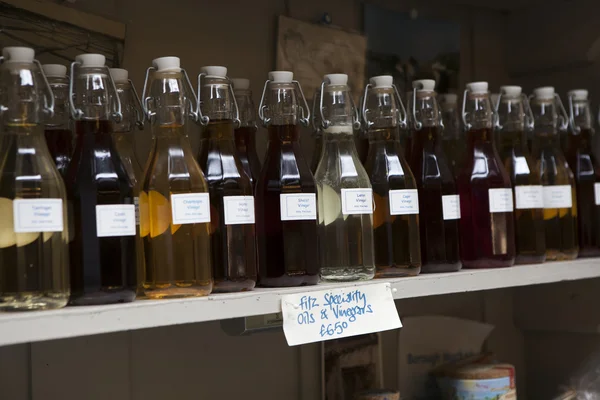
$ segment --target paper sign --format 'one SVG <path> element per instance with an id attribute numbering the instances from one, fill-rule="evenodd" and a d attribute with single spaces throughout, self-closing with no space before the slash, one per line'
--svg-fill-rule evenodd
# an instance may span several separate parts
<path id="1" fill-rule="evenodd" d="M 13 204 L 14 228 L 14 233 L 41 232 L 63 232 L 63 204 L 62 199 L 56 199 L 46 198 L 44 199 L 14 199 Z"/>
<path id="2" fill-rule="evenodd" d="M 346 337 L 400 328 L 402 326 L 393 299 L 390 283 L 381 283 L 354 287 L 336 288 L 282 296 L 283 329 L 289 346 L 293 346 L 302 344 Z"/>

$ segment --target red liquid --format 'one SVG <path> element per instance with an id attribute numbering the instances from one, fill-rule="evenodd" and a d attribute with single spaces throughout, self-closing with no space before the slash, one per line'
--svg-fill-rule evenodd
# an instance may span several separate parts
<path id="1" fill-rule="evenodd" d="M 489 202 L 489 188 L 511 188 L 510 179 L 502 164 L 493 142 L 493 133 L 491 129 L 480 129 L 467 132 L 467 142 L 468 148 L 465 163 L 465 167 L 459 177 L 457 184 L 460 196 L 461 216 L 460 224 L 461 244 L 461 256 L 464 268 L 492 268 L 513 266 L 515 258 L 514 223 L 512 212 L 502 212 L 490 213 Z"/>
<path id="2" fill-rule="evenodd" d="M 258 241 L 259 275 L 259 284 L 263 286 L 290 286 L 313 285 L 318 282 L 319 265 L 318 258 L 317 220 L 292 220 L 281 221 L 280 210 L 280 193 L 316 193 L 316 186 L 308 165 L 303 156 L 300 148 L 298 127 L 294 125 L 272 125 L 268 127 L 269 137 L 269 144 L 262 171 L 256 187 L 255 201 L 256 207 L 256 222 Z"/>
<path id="3" fill-rule="evenodd" d="M 253 189 L 256 185 L 256 182 L 260 174 L 261 165 L 256 148 L 256 134 L 257 130 L 256 127 L 242 127 L 235 129 L 235 143 L 239 158 L 242 164 L 244 170 L 250 179 Z"/>
<path id="4" fill-rule="evenodd" d="M 46 142 L 51 155 L 62 177 L 64 178 L 73 153 L 73 136 L 71 130 L 65 129 L 46 129 L 45 134 Z"/>
<path id="5" fill-rule="evenodd" d="M 96 205 L 121 204 L 133 204 L 133 190 L 129 179 L 112 142 L 110 121 L 89 120 L 76 122 L 76 140 L 75 151 L 65 179 L 69 203 L 73 210 L 70 216 L 74 222 L 74 237 L 70 244 L 71 297 L 70 304 L 77 305 L 103 304 L 134 301 L 137 283 L 135 236 L 97 237 L 96 214 Z"/>

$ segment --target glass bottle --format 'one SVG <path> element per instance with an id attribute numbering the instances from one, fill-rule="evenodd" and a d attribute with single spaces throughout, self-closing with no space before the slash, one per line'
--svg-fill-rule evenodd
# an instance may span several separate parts
<path id="1" fill-rule="evenodd" d="M 423 211 L 419 218 L 422 268 L 421 272 L 451 272 L 460 270 L 462 266 L 460 261 L 459 240 L 460 202 L 455 181 L 443 150 L 441 134 L 443 127 L 440 108 L 438 104 L 434 80 L 418 80 L 413 82 L 413 95 L 412 106 L 409 112 L 413 139 L 413 152 L 410 166 L 415 178 L 417 187 L 419 191 L 419 208 Z"/>
<path id="2" fill-rule="evenodd" d="M 543 87 L 535 89 L 531 104 L 535 125 L 535 133 L 532 156 L 540 173 L 544 196 L 544 217 L 546 252 L 546 260 L 563 260 L 576 259 L 578 252 L 577 209 L 575 179 L 573 174 L 560 147 L 558 128 L 559 118 L 561 126 L 566 126 L 569 122 L 559 97 L 555 92 L 553 87 Z M 557 117 L 560 107 L 561 117 Z"/>
<path id="3" fill-rule="evenodd" d="M 144 112 L 138 95 L 132 82 L 129 78 L 127 70 L 118 68 L 109 69 L 119 97 L 123 118 L 119 121 L 113 121 L 113 131 L 112 135 L 113 143 L 133 187 L 136 222 L 136 253 L 137 275 L 137 296 L 144 296 L 143 286 L 145 271 L 145 258 L 140 223 L 139 200 L 143 176 L 143 172 L 136 154 L 136 148 L 135 131 L 144 129 Z"/>
<path id="4" fill-rule="evenodd" d="M 153 140 L 148 162 L 145 169 L 140 200 L 141 231 L 144 243 L 146 269 L 144 290 L 147 297 L 155 299 L 205 296 L 212 291 L 211 236 L 211 219 L 218 217 L 211 215 L 208 185 L 200 168 L 194 157 L 192 149 L 186 136 L 186 125 L 198 120 L 197 100 L 186 71 L 181 67 L 179 57 L 162 57 L 153 60 L 152 67 L 148 68 L 142 96 L 144 109 L 152 130 Z"/>
<path id="5" fill-rule="evenodd" d="M 499 153 L 513 185 L 516 257 L 515 264 L 528 264 L 544 262 L 546 257 L 545 242 L 543 189 L 541 182 L 539 169 L 537 169 L 527 146 L 526 130 L 532 130 L 533 118 L 527 99 L 523 94 L 520 86 L 502 86 L 496 109 L 498 117 L 496 121 L 496 133 Z"/>
<path id="6" fill-rule="evenodd" d="M 600 169 L 593 151 L 592 142 L 593 134 L 592 123 L 587 90 L 573 90 L 568 93 L 570 132 L 568 136 L 566 157 L 569 165 L 575 177 L 577 197 L 577 216 L 579 244 L 579 257 L 600 256 Z"/>
<path id="7" fill-rule="evenodd" d="M 417 185 L 408 164 L 402 155 L 399 139 L 399 127 L 406 125 L 406 111 L 393 83 L 392 75 L 372 77 L 364 92 L 362 106 L 362 115 L 369 141 L 369 152 L 364 166 L 373 189 L 373 200 L 374 204 L 373 223 L 374 258 L 376 269 L 375 277 L 390 277 L 413 276 L 419 274 L 421 267 L 421 253 L 419 235 L 419 197 L 417 193 Z"/>
<path id="8" fill-rule="evenodd" d="M 121 104 L 114 83 L 105 64 L 105 56 L 98 54 L 81 54 L 71 66 L 71 86 L 69 97 L 72 117 L 75 121 L 76 142 L 73 156 L 68 168 L 65 181 L 74 223 L 74 237 L 70 244 L 71 280 L 71 305 L 90 305 L 134 301 L 137 283 L 135 247 L 136 226 L 133 185 L 115 148 L 112 136 L 112 119 L 122 120 Z"/>
<path id="9" fill-rule="evenodd" d="M 466 132 L 467 151 L 464 166 L 457 181 L 460 198 L 461 217 L 460 222 L 461 246 L 461 257 L 464 268 L 486 268 L 507 267 L 513 265 L 515 256 L 513 202 L 512 187 L 510 178 L 504 167 L 496 148 L 493 136 L 493 122 L 494 114 L 488 90 L 488 82 L 468 83 L 463 96 L 462 117 Z"/>
<path id="10" fill-rule="evenodd" d="M 286 71 L 271 71 L 266 81 L 258 111 L 259 117 L 268 130 L 268 142 L 266 155 L 256 189 L 256 207 L 259 271 L 259 285 L 271 287 L 313 285 L 318 282 L 319 272 L 317 226 L 316 186 L 308 164 L 303 156 L 299 141 L 298 119 L 307 127 L 310 119 L 310 113 L 299 83 L 293 79 L 293 73 Z M 300 100 L 305 105 L 304 109 L 300 104 Z"/>
<path id="11" fill-rule="evenodd" d="M 256 109 L 252 97 L 249 79 L 231 79 L 237 104 L 238 104 L 240 117 L 240 123 L 239 127 L 235 127 L 234 136 L 235 134 L 235 143 L 239 158 L 246 173 L 250 179 L 253 189 L 256 185 L 256 182 L 260 173 L 261 165 L 256 146 L 256 134 L 258 130 L 256 116 Z"/>
<path id="12" fill-rule="evenodd" d="M 460 124 L 460 118 L 456 94 L 440 94 L 438 97 L 439 106 L 441 107 L 443 128 L 442 131 L 442 144 L 445 155 L 455 180 L 458 179 L 464 160 L 466 152 L 466 144 L 462 128 Z"/>
<path id="13" fill-rule="evenodd" d="M 67 75 L 67 67 L 59 64 L 44 64 L 42 68 L 54 95 L 54 115 L 46 121 L 45 128 L 45 136 L 47 145 L 51 155 L 62 177 L 64 177 L 73 152 L 73 136 L 70 124 L 70 117 L 68 97 L 69 89 L 69 79 Z"/>
<path id="14" fill-rule="evenodd" d="M 252 290 L 256 283 L 256 247 L 254 202 L 252 182 L 245 172 L 234 142 L 234 125 L 240 125 L 239 113 L 233 90 L 227 77 L 227 68 L 218 66 L 203 67 L 198 78 L 198 91 L 199 117 L 204 128 L 206 141 L 200 150 L 198 160 L 200 167 L 204 172 L 209 189 L 211 208 L 211 227 L 212 237 L 211 244 L 214 285 L 213 292 L 230 292 Z"/>
<path id="15" fill-rule="evenodd" d="M 34 50 L 26 47 L 5 47 L 2 52 L 3 59 L 0 65 L 0 232 L 0 311 L 52 309 L 66 306 L 69 296 L 69 271 L 66 191 L 62 180 L 44 139 L 44 121 L 52 117 L 54 102 L 52 91 L 42 71 L 41 65 L 34 58 Z"/>
<path id="16" fill-rule="evenodd" d="M 311 164 L 310 169 L 314 176 L 319 163 L 321 159 L 323 146 L 323 135 L 321 123 L 318 117 L 317 108 L 320 97 L 320 92 L 317 90 L 314 95 L 312 105 L 311 120 L 312 132 L 313 130 L 314 144 L 315 144 L 311 160 Z"/>
<path id="17" fill-rule="evenodd" d="M 322 158 L 315 173 L 318 191 L 319 239 L 321 278 L 327 281 L 344 281 L 367 280 L 373 278 L 375 271 L 373 228 L 373 200 L 372 189 L 369 177 L 358 157 L 354 139 L 354 128 L 359 128 L 358 111 L 353 102 L 347 82 L 348 78 L 347 74 L 331 74 L 325 76 L 321 86 L 320 105 L 319 110 L 324 137 Z"/>
<path id="18" fill-rule="evenodd" d="M 355 141 L 357 152 L 360 162 L 364 165 L 367 159 L 369 150 L 369 136 L 366 127 L 361 124 L 360 128 L 355 132 L 356 136 Z M 363 99 L 362 96 L 359 100 L 359 104 L 363 104 Z"/>

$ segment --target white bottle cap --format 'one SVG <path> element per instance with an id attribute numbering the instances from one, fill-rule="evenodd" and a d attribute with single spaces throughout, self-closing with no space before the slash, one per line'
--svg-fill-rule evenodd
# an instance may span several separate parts
<path id="1" fill-rule="evenodd" d="M 480 94 L 487 93 L 488 89 L 488 82 L 471 82 L 466 85 L 467 89 L 471 92 L 475 94 Z"/>
<path id="2" fill-rule="evenodd" d="M 104 55 L 98 54 L 81 54 L 76 57 L 76 61 L 81 63 L 82 67 L 104 67 L 106 60 Z"/>
<path id="3" fill-rule="evenodd" d="M 67 67 L 63 65 L 59 64 L 43 64 L 42 67 L 43 71 L 47 78 L 48 77 L 65 77 L 67 74 Z"/>
<path id="4" fill-rule="evenodd" d="M 128 71 L 124 69 L 118 68 L 110 68 L 109 71 L 112 78 L 115 83 L 124 83 L 128 82 Z"/>
<path id="5" fill-rule="evenodd" d="M 542 100 L 548 100 L 553 99 L 555 94 L 555 90 L 554 87 L 541 87 L 533 90 L 533 91 L 535 98 Z"/>
<path id="6" fill-rule="evenodd" d="M 180 65 L 180 58 L 173 56 L 169 56 L 165 57 L 155 58 L 152 62 L 153 67 L 159 72 L 167 72 L 169 71 L 174 72 L 178 72 L 181 70 Z"/>
<path id="7" fill-rule="evenodd" d="M 348 75 L 346 74 L 328 74 L 324 76 L 324 81 L 328 81 L 328 85 L 347 85 L 348 79 Z"/>
<path id="8" fill-rule="evenodd" d="M 416 80 L 412 82 L 412 87 L 417 89 L 419 91 L 434 91 L 435 89 L 435 80 L 428 79 L 425 79 L 421 80 Z"/>
<path id="9" fill-rule="evenodd" d="M 500 91 L 503 96 L 512 97 L 517 97 L 521 96 L 522 92 L 522 87 L 520 86 L 500 86 Z"/>
<path id="10" fill-rule="evenodd" d="M 272 71 L 268 73 L 268 79 L 273 82 L 276 83 L 291 83 L 293 80 L 293 72 L 287 71 Z"/>
<path id="11" fill-rule="evenodd" d="M 577 90 L 572 90 L 568 92 L 568 96 L 573 98 L 573 100 L 578 101 L 586 101 L 588 98 L 588 90 L 582 89 L 575 89 Z"/>
<path id="12" fill-rule="evenodd" d="M 447 104 L 457 104 L 458 96 L 455 94 L 440 94 L 439 97 L 440 101 Z"/>
<path id="13" fill-rule="evenodd" d="M 370 78 L 370 84 L 374 86 L 374 88 L 391 88 L 393 84 L 393 77 L 390 75 L 383 75 L 379 76 L 375 76 Z"/>
<path id="14" fill-rule="evenodd" d="M 206 74 L 208 78 L 209 77 L 225 78 L 227 75 L 227 68 L 223 66 L 205 66 L 201 68 L 201 72 Z"/>
<path id="15" fill-rule="evenodd" d="M 33 62 L 35 54 L 34 50 L 32 48 L 24 47 L 5 47 L 2 51 L 2 55 L 7 62 Z"/>
<path id="16" fill-rule="evenodd" d="M 249 79 L 241 78 L 232 78 L 231 81 L 234 89 L 241 90 L 248 90 L 250 87 L 250 83 Z"/>

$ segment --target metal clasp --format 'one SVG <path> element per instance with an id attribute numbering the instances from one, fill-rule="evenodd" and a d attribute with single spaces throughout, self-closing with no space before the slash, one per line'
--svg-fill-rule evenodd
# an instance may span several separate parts
<path id="1" fill-rule="evenodd" d="M 559 107 L 559 111 L 563 114 L 558 118 L 562 120 L 561 126 L 560 129 L 565 131 L 568 127 L 569 123 L 569 118 L 561 100 L 560 96 L 556 93 L 554 95 L 555 100 L 557 103 Z"/>
<path id="2" fill-rule="evenodd" d="M 267 107 L 268 108 L 264 103 L 265 96 L 268 85 L 271 81 L 267 79 L 264 84 L 262 93 L 261 98 L 258 109 L 258 116 L 262 123 L 265 128 L 269 124 L 271 119 L 266 117 L 265 118 L 264 111 Z"/>
<path id="3" fill-rule="evenodd" d="M 533 131 L 535 126 L 535 121 L 532 109 L 530 104 L 529 99 L 526 95 L 522 93 L 521 95 L 525 114 L 524 117 L 525 126 L 528 131 Z"/>
<path id="4" fill-rule="evenodd" d="M 133 83 L 131 79 L 128 79 L 128 83 L 130 84 L 132 91 L 135 103 L 139 106 L 135 108 L 136 116 L 136 125 L 140 131 L 144 129 L 145 117 L 145 113 L 140 99 Z"/>
<path id="5" fill-rule="evenodd" d="M 470 89 L 466 88 L 463 93 L 463 97 L 462 108 L 461 117 L 463 122 L 463 126 L 466 131 L 470 130 L 473 126 L 467 122 L 466 114 L 467 116 L 466 109 L 466 105 L 467 95 Z"/>
<path id="6" fill-rule="evenodd" d="M 36 59 L 32 60 L 37 66 L 43 79 L 45 87 L 47 91 L 48 96 L 45 100 L 45 112 L 49 113 L 49 118 L 53 118 L 54 112 L 55 101 L 53 92 L 46 77 L 44 73 L 40 62 Z"/>
<path id="7" fill-rule="evenodd" d="M 395 84 L 392 84 L 393 92 L 393 96 L 395 97 L 398 104 L 397 110 L 398 116 L 398 123 L 401 129 L 405 129 L 407 126 L 407 112 Z M 368 120 L 367 115 L 367 111 L 366 106 L 369 88 L 373 88 L 371 84 L 367 83 L 362 99 L 362 105 L 361 110 L 362 118 L 368 129 L 374 124 Z"/>
<path id="8" fill-rule="evenodd" d="M 579 134 L 581 130 L 580 127 L 576 126 L 575 123 L 574 116 L 573 97 L 572 95 L 568 95 L 569 111 L 569 124 L 571 129 L 574 134 Z"/>
<path id="9" fill-rule="evenodd" d="M 210 122 L 210 118 L 202 113 L 201 106 L 202 77 L 207 77 L 207 74 L 205 72 L 201 72 L 198 76 L 198 81 L 197 104 L 197 115 L 201 124 L 205 126 Z M 238 105 L 236 100 L 231 81 L 229 77 L 226 76 L 223 78 L 227 80 L 228 90 L 230 92 L 232 100 L 235 110 L 235 116 L 233 119 L 234 124 L 236 128 L 241 126 L 240 114 Z"/>
<path id="10" fill-rule="evenodd" d="M 322 81 L 320 88 L 320 93 L 319 110 L 321 117 L 321 124 L 323 129 L 327 129 L 331 125 L 331 121 L 325 119 L 323 112 L 323 99 L 324 89 L 325 83 L 329 81 L 327 78 Z M 361 124 L 358 109 L 351 95 L 350 91 L 348 91 L 348 96 L 350 100 L 351 107 L 353 108 L 354 114 L 353 123 L 353 127 L 356 131 L 361 128 Z"/>
<path id="11" fill-rule="evenodd" d="M 304 106 L 299 105 L 300 113 L 299 119 L 303 125 L 307 127 L 311 125 L 311 112 L 304 94 L 300 84 L 297 80 L 292 80 L 291 83 L 296 86 L 302 99 Z M 270 123 L 271 119 L 266 117 L 264 111 L 269 108 L 264 103 L 266 92 L 268 86 L 272 81 L 268 79 L 265 82 L 261 96 L 261 98 L 258 109 L 258 115 L 262 123 L 265 128 Z"/>
<path id="12" fill-rule="evenodd" d="M 156 113 L 150 110 L 148 103 L 151 99 L 151 97 L 146 97 L 148 87 L 149 77 L 151 71 L 157 71 L 153 66 L 149 66 L 146 71 L 142 95 L 142 109 L 148 121 L 152 122 L 152 118 Z"/>
<path id="13" fill-rule="evenodd" d="M 106 69 L 106 75 L 114 93 L 114 99 L 111 103 L 112 111 L 112 116 L 115 122 L 120 123 L 123 118 L 121 103 L 115 83 L 110 74 L 109 68 L 105 65 L 97 68 L 102 68 Z M 73 102 L 75 79 L 75 66 L 82 66 L 77 60 L 71 63 L 69 87 L 69 100 L 71 115 L 74 120 L 79 120 L 84 114 L 82 110 L 75 107 L 74 100 Z"/>

